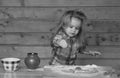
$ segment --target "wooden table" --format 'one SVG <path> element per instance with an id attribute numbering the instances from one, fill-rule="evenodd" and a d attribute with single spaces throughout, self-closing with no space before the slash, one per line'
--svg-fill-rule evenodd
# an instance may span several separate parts
<path id="1" fill-rule="evenodd" d="M 2 68 L 0 68 L 0 78 L 89 78 L 87 77 L 75 77 L 62 75 L 50 72 L 44 72 L 42 68 L 40 68 L 36 70 L 32 70 L 32 71 L 28 69 L 24 68 L 19 69 L 18 71 L 12 72 L 7 72 Z M 115 74 L 113 75 L 104 75 L 106 76 L 100 75 L 99 75 L 95 77 L 91 77 L 94 78 L 117 78 L 117 75 Z"/>

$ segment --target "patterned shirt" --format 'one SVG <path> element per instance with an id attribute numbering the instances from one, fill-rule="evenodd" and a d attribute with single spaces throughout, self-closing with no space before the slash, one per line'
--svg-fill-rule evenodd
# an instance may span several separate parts
<path id="1" fill-rule="evenodd" d="M 84 45 L 83 47 L 84 43 L 83 43 L 81 47 L 80 48 L 79 44 L 74 37 L 72 38 L 71 38 L 63 32 L 59 31 L 61 32 L 58 32 L 55 36 L 52 41 L 52 46 L 53 48 L 52 53 L 53 55 L 52 64 L 56 63 L 63 64 L 68 64 L 69 65 L 74 64 L 77 56 L 77 53 L 79 53 L 81 49 L 82 51 L 85 47 Z M 67 43 L 67 47 L 66 48 L 62 48 L 59 44 L 58 42 L 62 40 L 65 40 Z"/>

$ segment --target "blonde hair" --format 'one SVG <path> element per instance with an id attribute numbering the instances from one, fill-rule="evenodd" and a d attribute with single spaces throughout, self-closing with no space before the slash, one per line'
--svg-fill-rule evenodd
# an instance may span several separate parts
<path id="1" fill-rule="evenodd" d="M 64 26 L 68 26 L 69 23 L 70 25 L 71 20 L 73 17 L 79 19 L 82 23 L 81 27 L 82 26 L 81 28 L 83 28 L 85 24 L 87 18 L 85 14 L 81 11 L 77 10 L 69 10 L 65 11 L 65 12 L 60 19 L 59 23 L 58 24 L 52 31 L 55 33 L 57 33 L 57 31 L 58 31 L 64 27 Z"/>
<path id="2" fill-rule="evenodd" d="M 82 21 L 82 23 L 86 20 L 86 16 L 83 12 L 76 10 L 69 10 L 65 12 L 61 18 L 59 24 L 61 28 L 63 26 L 70 23 L 72 18 L 73 17 L 78 19 Z"/>
<path id="3" fill-rule="evenodd" d="M 82 22 L 81 25 L 81 26 L 77 35 L 75 36 L 76 42 L 78 45 L 79 46 L 75 48 L 77 48 L 86 46 L 86 44 L 84 36 L 84 31 L 83 26 L 85 25 L 87 17 L 86 16 L 82 11 L 76 10 L 69 10 L 65 12 L 61 18 L 58 24 L 57 29 L 56 28 L 54 32 L 56 33 L 53 34 L 53 38 L 59 31 L 63 30 L 64 26 L 68 26 L 69 23 L 70 25 L 71 20 L 73 17 L 78 19 Z"/>

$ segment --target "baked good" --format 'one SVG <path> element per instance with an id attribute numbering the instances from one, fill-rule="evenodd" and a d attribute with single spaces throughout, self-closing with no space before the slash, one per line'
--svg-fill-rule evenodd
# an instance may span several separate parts
<path id="1" fill-rule="evenodd" d="M 84 66 L 74 65 L 70 66 L 72 65 L 52 65 L 54 66 L 50 66 L 44 67 L 51 70 L 52 72 L 64 75 L 75 76 L 87 76 L 87 77 L 91 76 L 95 76 L 102 73 L 102 72 L 99 71 L 99 68 L 101 67 L 94 65 L 88 65 Z"/>

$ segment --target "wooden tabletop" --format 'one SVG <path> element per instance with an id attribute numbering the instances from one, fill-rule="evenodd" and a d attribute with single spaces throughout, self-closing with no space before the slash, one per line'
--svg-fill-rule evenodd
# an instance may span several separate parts
<path id="1" fill-rule="evenodd" d="M 35 70 L 25 69 L 27 68 L 21 68 L 17 71 L 13 72 L 7 72 L 2 68 L 0 68 L 0 78 L 89 78 L 87 77 L 77 77 L 65 75 L 57 74 L 58 73 L 46 72 L 42 69 L 44 68 L 39 68 Z M 99 75 L 92 77 L 88 77 L 91 78 L 118 78 L 116 74 L 111 75 L 107 74 L 105 75 Z"/>

